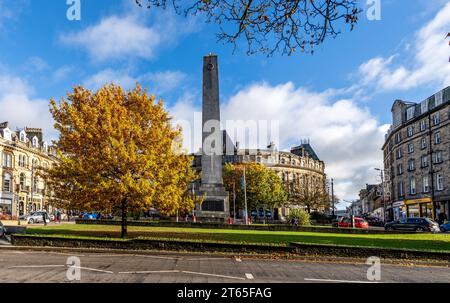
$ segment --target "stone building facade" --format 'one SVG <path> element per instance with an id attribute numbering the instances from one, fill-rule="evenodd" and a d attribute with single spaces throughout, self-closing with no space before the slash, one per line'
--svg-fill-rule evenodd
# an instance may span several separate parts
<path id="1" fill-rule="evenodd" d="M 1 157 L 0 174 L 0 213 L 10 215 L 14 217 L 28 213 L 32 211 L 44 209 L 48 208 L 45 192 L 46 187 L 43 180 L 38 176 L 37 171 L 39 167 L 51 167 L 56 160 L 51 147 L 43 140 L 43 134 L 42 129 L 36 128 L 26 128 L 16 131 L 12 131 L 9 127 L 8 122 L 0 123 L 0 153 Z"/>
<path id="2" fill-rule="evenodd" d="M 385 177 L 385 194 L 388 201 L 387 205 L 388 219 L 399 219 L 407 217 L 427 217 L 439 219 L 439 214 L 445 214 L 450 218 L 450 87 L 447 87 L 419 103 L 408 102 L 396 99 L 392 107 L 393 122 L 385 138 L 385 142 L 383 146 Z"/>
<path id="3" fill-rule="evenodd" d="M 382 201 L 382 189 L 381 191 L 382 185 L 380 184 L 366 184 L 366 187 L 360 190 L 359 195 L 359 200 L 361 203 L 361 211 L 360 215 L 365 215 L 374 216 L 382 219 L 383 213 L 383 209 L 384 207 Z"/>
<path id="4" fill-rule="evenodd" d="M 275 145 L 272 143 L 265 149 L 240 149 L 238 145 L 234 146 L 234 154 L 228 154 L 223 156 L 223 163 L 259 163 L 276 172 L 287 186 L 293 181 L 298 181 L 311 187 L 315 187 L 324 192 L 326 191 L 326 182 L 325 165 L 323 161 L 319 159 L 308 140 L 303 140 L 300 145 L 291 148 L 290 152 L 286 151 L 278 151 Z M 289 208 L 282 207 L 276 210 L 273 216 L 281 218 L 287 216 L 289 212 Z M 194 167 L 199 173 L 201 170 L 201 154 L 194 154 Z M 225 138 L 224 142 L 230 144 L 229 138 Z"/>

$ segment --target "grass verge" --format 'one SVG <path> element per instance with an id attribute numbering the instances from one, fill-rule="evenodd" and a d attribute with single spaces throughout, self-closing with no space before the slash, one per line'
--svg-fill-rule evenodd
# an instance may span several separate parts
<path id="1" fill-rule="evenodd" d="M 320 244 L 343 245 L 362 247 L 409 249 L 423 251 L 433 251 L 450 252 L 450 234 L 430 234 L 426 233 L 412 234 L 344 234 L 310 232 L 278 231 L 235 230 L 223 229 L 208 229 L 165 227 L 151 227 L 129 226 L 128 230 L 129 238 L 146 238 L 168 240 L 204 241 L 221 243 L 264 244 L 268 245 L 285 246 L 292 242 L 296 242 L 308 244 Z M 91 238 L 111 238 L 115 239 L 120 237 L 120 226 L 104 225 L 87 225 L 81 225 L 36 226 L 27 228 L 27 234 L 38 235 L 75 236 L 79 236 Z"/>

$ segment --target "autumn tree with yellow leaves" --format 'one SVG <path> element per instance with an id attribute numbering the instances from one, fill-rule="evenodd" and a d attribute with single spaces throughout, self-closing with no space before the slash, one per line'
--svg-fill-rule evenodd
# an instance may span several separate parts
<path id="1" fill-rule="evenodd" d="M 150 95 L 138 85 L 130 91 L 124 91 L 121 87 L 110 84 L 94 92 L 79 86 L 58 102 L 52 99 L 50 103 L 50 110 L 55 122 L 55 127 L 59 132 L 59 140 L 55 143 L 60 160 L 58 164 L 44 172 L 53 197 L 52 202 L 58 206 L 68 209 L 77 209 L 113 212 L 120 210 L 122 218 L 121 234 L 124 239 L 127 234 L 127 212 L 138 211 L 153 207 L 166 215 L 174 215 L 177 211 L 188 212 L 194 208 L 196 198 L 187 191 L 188 184 L 197 177 L 191 168 L 191 157 L 181 152 L 181 128 L 171 126 L 171 118 L 163 106 L 163 100 L 156 101 L 154 96 Z"/>

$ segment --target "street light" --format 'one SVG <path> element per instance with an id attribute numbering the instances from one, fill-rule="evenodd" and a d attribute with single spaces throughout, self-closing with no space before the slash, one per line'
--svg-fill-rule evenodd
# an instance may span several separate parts
<path id="1" fill-rule="evenodd" d="M 383 221 L 385 224 L 386 220 L 386 209 L 385 205 L 384 188 L 384 170 L 383 170 L 379 168 L 374 168 L 375 170 L 380 171 L 381 181 L 382 200 L 383 210 Z"/>

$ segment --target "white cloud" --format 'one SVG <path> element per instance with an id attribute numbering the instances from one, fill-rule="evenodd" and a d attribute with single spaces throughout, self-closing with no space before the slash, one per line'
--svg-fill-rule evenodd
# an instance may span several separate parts
<path id="1" fill-rule="evenodd" d="M 19 78 L 10 75 L 0 74 L 0 121 L 9 121 L 11 129 L 26 127 L 24 126 L 42 128 L 44 132 L 44 135 L 47 140 L 55 139 L 56 134 L 53 128 L 53 120 L 49 111 L 48 100 L 32 98 L 30 95 L 33 90 L 26 82 Z"/>
<path id="2" fill-rule="evenodd" d="M 380 124 L 371 114 L 368 109 L 361 107 L 350 99 L 333 100 L 333 90 L 320 93 L 310 91 L 304 88 L 297 88 L 289 82 L 284 84 L 275 86 L 264 83 L 251 85 L 241 90 L 223 104 L 221 119 L 223 124 L 227 120 L 249 120 L 279 120 L 279 141 L 277 145 L 283 150 L 287 150 L 294 145 L 299 144 L 301 139 L 311 138 L 311 144 L 320 158 L 325 162 L 327 175 L 335 179 L 335 187 L 337 195 L 341 198 L 348 199 L 355 198 L 360 188 L 364 187 L 367 182 L 375 182 L 377 175 L 373 168 L 382 166 L 382 156 L 381 147 L 384 141 L 384 134 L 389 126 Z M 194 124 L 194 112 L 202 111 L 195 104 L 193 95 L 182 99 L 169 109 L 176 120 L 188 121 L 190 126 Z M 201 125 L 196 127 L 194 137 L 191 129 L 185 130 L 185 147 L 192 147 L 193 142 L 197 142 L 190 151 L 197 150 L 201 144 Z M 201 122 L 201 115 L 196 120 Z M 264 145 L 269 142 L 259 142 Z"/>
<path id="3" fill-rule="evenodd" d="M 106 84 L 112 83 L 117 85 L 121 85 L 125 89 L 129 89 L 133 87 L 136 83 L 138 79 L 132 76 L 131 77 L 127 71 L 109 69 L 105 69 L 91 76 L 84 81 L 84 85 L 90 89 L 95 90 Z"/>
<path id="4" fill-rule="evenodd" d="M 154 57 L 159 49 L 172 45 L 178 42 L 183 35 L 198 31 L 200 27 L 196 17 L 181 17 L 169 10 L 137 10 L 136 7 L 131 8 L 127 6 L 127 12 L 124 16 L 114 15 L 106 17 L 95 24 L 77 32 L 67 33 L 60 35 L 59 39 L 64 45 L 85 49 L 93 61 L 100 62 L 111 59 L 116 59 L 127 60 L 131 58 L 150 59 Z"/>
<path id="5" fill-rule="evenodd" d="M 145 26 L 137 17 L 130 15 L 125 17 L 111 16 L 103 19 L 97 24 L 89 27 L 77 33 L 72 33 L 60 36 L 60 41 L 67 45 L 84 48 L 89 54 L 94 61 L 102 61 L 110 59 L 136 57 L 146 59 L 153 58 L 156 49 L 162 41 L 161 36 L 159 32 L 153 28 Z"/>
<path id="6" fill-rule="evenodd" d="M 444 39 L 450 27 L 450 2 L 446 2 L 448 3 L 440 9 L 436 16 L 416 33 L 413 45 L 406 52 L 407 55 L 405 61 L 409 59 L 404 65 L 396 63 L 394 59 L 405 57 L 398 55 L 388 58 L 376 57 L 361 65 L 359 69 L 359 72 L 363 79 L 362 84 L 374 83 L 377 88 L 384 90 L 407 90 L 422 85 L 433 84 L 438 88 L 442 88 L 450 85 L 450 78 L 449 47 L 448 42 Z"/>
<path id="7" fill-rule="evenodd" d="M 149 73 L 137 76 L 133 76 L 132 73 L 127 70 L 121 70 L 105 69 L 91 76 L 84 81 L 85 86 L 93 90 L 97 89 L 106 84 L 113 83 L 121 86 L 125 89 L 129 89 L 133 87 L 138 83 L 144 84 L 148 87 L 150 92 L 159 95 L 166 93 L 180 86 L 180 85 L 187 77 L 187 75 L 180 71 L 161 71 Z"/>
<path id="8" fill-rule="evenodd" d="M 64 80 L 74 71 L 74 67 L 73 66 L 65 65 L 56 69 L 53 73 L 52 78 L 53 82 L 58 82 Z"/>

